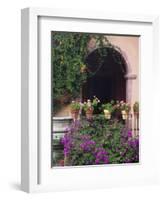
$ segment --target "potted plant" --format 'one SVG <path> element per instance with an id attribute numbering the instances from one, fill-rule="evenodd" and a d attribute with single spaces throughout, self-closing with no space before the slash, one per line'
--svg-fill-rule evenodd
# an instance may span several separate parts
<path id="1" fill-rule="evenodd" d="M 102 106 L 104 113 L 106 119 L 110 119 L 111 117 L 111 115 L 114 110 L 113 104 L 111 103 L 106 103 L 108 104 L 103 104 Z"/>
<path id="2" fill-rule="evenodd" d="M 130 104 L 122 101 L 120 103 L 122 117 L 123 121 L 124 120 L 128 119 L 129 113 L 131 109 L 131 108 Z"/>
<path id="3" fill-rule="evenodd" d="M 84 112 L 85 110 L 86 117 L 87 119 L 91 119 L 92 117 L 94 108 L 93 107 L 90 100 L 88 98 L 87 102 L 84 102 L 83 107 Z"/>
<path id="4" fill-rule="evenodd" d="M 78 119 L 79 115 L 80 107 L 81 107 L 80 103 L 76 101 L 72 101 L 70 108 L 71 106 L 71 114 L 74 121 Z"/>
<path id="5" fill-rule="evenodd" d="M 84 102 L 83 106 L 84 112 L 85 110 L 86 117 L 87 119 L 91 119 L 92 118 L 94 109 L 95 109 L 100 101 L 95 95 L 92 101 L 91 103 L 91 100 L 88 99 L 87 102 Z"/>
<path id="6" fill-rule="evenodd" d="M 139 103 L 137 102 L 135 102 L 133 106 L 134 115 L 139 115 Z"/>

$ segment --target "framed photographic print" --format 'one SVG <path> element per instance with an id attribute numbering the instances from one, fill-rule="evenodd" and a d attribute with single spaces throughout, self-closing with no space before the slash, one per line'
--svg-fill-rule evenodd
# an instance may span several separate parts
<path id="1" fill-rule="evenodd" d="M 158 16 L 132 16 L 98 12 L 69 11 L 38 8 L 28 8 L 22 10 L 22 157 L 22 190 L 27 192 L 68 190 L 72 189 L 101 188 L 106 188 L 115 186 L 153 184 L 158 182 L 158 141 L 157 122 L 153 105 L 157 98 L 158 44 Z"/>

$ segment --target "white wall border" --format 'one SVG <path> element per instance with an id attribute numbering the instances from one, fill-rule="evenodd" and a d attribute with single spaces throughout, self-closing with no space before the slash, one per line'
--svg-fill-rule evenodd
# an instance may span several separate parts
<path id="1" fill-rule="evenodd" d="M 22 123 L 21 130 L 22 134 L 21 145 L 21 182 L 22 190 L 27 192 L 31 192 L 47 190 L 55 190 L 53 185 L 45 187 L 39 184 L 39 161 L 38 156 L 40 149 L 41 151 L 38 141 L 39 134 L 38 123 L 39 114 L 38 103 L 38 84 L 39 80 L 38 67 L 38 17 L 42 16 L 46 17 L 47 16 L 59 18 L 80 19 L 102 21 L 112 20 L 115 21 L 122 21 L 125 23 L 151 23 L 153 27 L 154 33 L 153 32 L 154 38 L 153 37 L 154 45 L 154 64 L 156 72 L 159 70 L 157 68 L 158 64 L 157 58 L 158 52 L 158 16 L 143 16 L 123 14 L 119 14 L 111 13 L 86 11 L 74 10 L 60 10 L 40 8 L 27 8 L 22 10 L 22 50 L 22 58 L 21 62 L 22 68 L 22 86 L 21 90 L 22 104 Z M 154 123 L 158 123 L 155 120 Z"/>

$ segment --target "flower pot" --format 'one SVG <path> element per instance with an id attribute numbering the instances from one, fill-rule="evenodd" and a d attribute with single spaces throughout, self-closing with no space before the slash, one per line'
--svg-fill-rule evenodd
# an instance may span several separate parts
<path id="1" fill-rule="evenodd" d="M 59 160 L 59 166 L 64 166 L 64 160 Z"/>
<path id="2" fill-rule="evenodd" d="M 86 112 L 86 118 L 88 119 L 92 119 L 93 113 L 93 108 L 89 108 Z"/>
<path id="3" fill-rule="evenodd" d="M 123 121 L 124 120 L 128 119 L 128 113 L 124 110 L 121 111 L 122 117 Z"/>
<path id="4" fill-rule="evenodd" d="M 79 115 L 79 110 L 71 110 L 71 115 L 74 121 L 78 119 Z"/>
<path id="5" fill-rule="evenodd" d="M 106 119 L 110 119 L 111 118 L 111 114 L 110 111 L 105 109 L 104 112 L 105 117 Z"/>

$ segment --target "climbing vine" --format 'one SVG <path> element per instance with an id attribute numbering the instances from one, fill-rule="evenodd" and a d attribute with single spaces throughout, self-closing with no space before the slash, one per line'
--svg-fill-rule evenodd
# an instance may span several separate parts
<path id="1" fill-rule="evenodd" d="M 52 97 L 56 105 L 58 103 L 67 102 L 74 98 L 79 97 L 80 93 L 81 87 L 86 80 L 89 72 L 87 70 L 86 57 L 89 51 L 88 44 L 93 38 L 96 46 L 101 47 L 106 45 L 107 40 L 105 36 L 101 34 L 78 33 L 62 32 L 52 32 L 52 72 L 53 70 L 52 79 L 52 86 L 53 92 Z M 103 53 L 105 52 L 100 52 Z"/>

